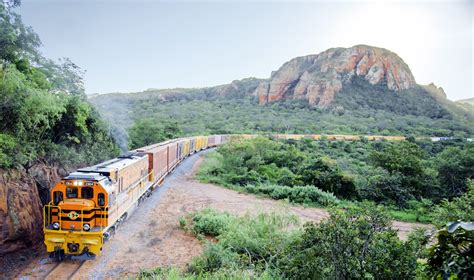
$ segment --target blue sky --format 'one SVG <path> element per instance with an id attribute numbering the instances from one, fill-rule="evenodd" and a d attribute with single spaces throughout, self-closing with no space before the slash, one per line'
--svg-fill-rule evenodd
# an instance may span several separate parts
<path id="1" fill-rule="evenodd" d="M 399 54 L 411 68 L 418 83 L 425 84 L 432 82 L 444 88 L 451 100 L 473 97 L 473 29 L 474 1 L 388 1 L 366 2 L 357 1 L 275 2 L 234 2 L 161 1 L 23 0 L 21 7 L 17 9 L 27 24 L 32 26 L 43 41 L 42 51 L 45 56 L 52 58 L 68 57 L 86 71 L 85 81 L 87 93 L 127 92 L 144 90 L 150 88 L 201 87 L 228 83 L 233 80 L 249 77 L 267 78 L 285 62 L 294 57 L 318 53 L 332 47 L 348 47 L 358 44 L 365 44 L 387 48 Z"/>

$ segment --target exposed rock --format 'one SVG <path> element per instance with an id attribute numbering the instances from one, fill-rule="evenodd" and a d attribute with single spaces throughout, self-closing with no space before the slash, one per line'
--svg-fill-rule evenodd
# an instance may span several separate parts
<path id="1" fill-rule="evenodd" d="M 28 171 L 23 169 L 10 169 L 8 170 L 0 169 L 0 255 L 11 252 L 37 244 L 41 242 L 42 232 L 42 205 L 38 189 L 42 190 L 43 196 L 46 201 L 49 200 L 49 190 L 60 178 L 58 168 L 48 166 L 43 163 L 39 163 L 32 166 Z"/>
<path id="2" fill-rule="evenodd" d="M 273 72 L 269 80 L 260 83 L 254 94 L 258 97 L 260 104 L 285 99 L 306 99 L 312 105 L 326 106 L 333 100 L 335 95 L 345 86 L 351 82 L 352 77 L 357 76 L 364 77 L 370 84 L 385 84 L 389 90 L 399 91 L 413 87 L 416 83 L 414 78 L 409 68 L 399 56 L 385 49 L 361 45 L 350 48 L 338 48 L 330 49 L 317 55 L 310 55 L 293 59 L 286 63 L 277 71 Z"/>

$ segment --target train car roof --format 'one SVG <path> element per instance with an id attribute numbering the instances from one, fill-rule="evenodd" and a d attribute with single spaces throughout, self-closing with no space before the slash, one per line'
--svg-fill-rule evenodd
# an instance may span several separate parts
<path id="1" fill-rule="evenodd" d="M 137 149 L 132 151 L 133 152 L 146 152 L 153 149 L 165 146 L 165 145 L 176 142 L 177 141 L 181 139 L 171 139 L 173 140 L 169 140 L 162 142 L 153 144 L 143 147 Z"/>

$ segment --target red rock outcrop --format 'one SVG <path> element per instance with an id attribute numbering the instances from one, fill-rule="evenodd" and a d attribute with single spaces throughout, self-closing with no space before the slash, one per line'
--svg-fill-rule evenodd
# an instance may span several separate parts
<path id="1" fill-rule="evenodd" d="M 43 163 L 39 163 L 32 166 L 28 171 L 23 169 L 10 169 L 8 170 L 0 169 L 0 255 L 4 254 L 37 244 L 41 242 L 42 232 L 42 205 L 38 189 L 38 184 L 40 188 L 44 188 L 45 193 L 61 178 L 57 168 L 48 166 Z M 46 200 L 50 198 L 45 197 Z"/>
<path id="2" fill-rule="evenodd" d="M 310 55 L 293 59 L 286 63 L 278 70 L 273 72 L 269 80 L 261 82 L 254 93 L 262 104 L 283 99 L 306 99 L 312 105 L 326 106 L 331 103 L 337 93 L 355 76 L 363 77 L 371 84 L 385 83 L 388 89 L 398 91 L 410 88 L 416 84 L 415 80 L 409 68 L 399 56 L 385 49 L 361 45 L 348 48 L 338 48 L 330 49 L 317 55 Z"/>

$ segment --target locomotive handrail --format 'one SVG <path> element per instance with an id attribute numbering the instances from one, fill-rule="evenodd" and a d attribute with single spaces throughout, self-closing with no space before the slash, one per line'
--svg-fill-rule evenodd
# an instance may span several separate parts
<path id="1" fill-rule="evenodd" d="M 51 208 L 57 208 L 58 210 L 58 219 L 59 227 L 62 228 L 62 219 L 61 215 L 62 211 L 59 205 L 52 205 L 52 202 L 49 202 L 48 204 L 44 206 L 43 211 L 43 227 L 46 228 L 47 228 L 48 225 L 52 224 L 53 221 L 52 217 Z M 48 215 L 46 215 L 46 208 L 48 208 Z"/>

